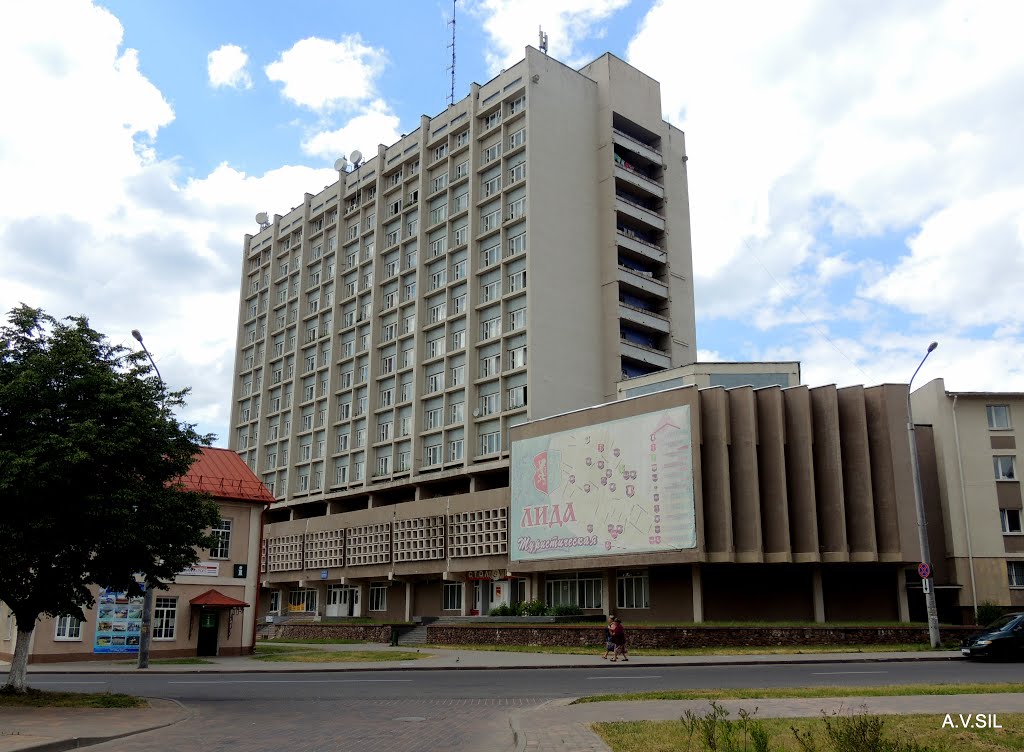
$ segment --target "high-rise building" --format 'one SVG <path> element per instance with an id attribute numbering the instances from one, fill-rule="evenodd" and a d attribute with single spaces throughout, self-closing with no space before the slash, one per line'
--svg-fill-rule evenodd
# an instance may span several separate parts
<path id="1" fill-rule="evenodd" d="M 275 215 L 245 239 L 230 445 L 286 505 L 337 502 L 337 511 L 366 505 L 376 491 L 461 478 L 468 489 L 507 484 L 509 428 L 520 423 L 616 399 L 617 381 L 692 362 L 696 353 L 686 162 L 683 133 L 662 119 L 659 83 L 608 53 L 577 71 L 529 47 L 526 57 L 433 118 L 423 116 L 418 129 L 364 161 L 341 163 L 338 182 L 304 198 L 284 216 Z"/>

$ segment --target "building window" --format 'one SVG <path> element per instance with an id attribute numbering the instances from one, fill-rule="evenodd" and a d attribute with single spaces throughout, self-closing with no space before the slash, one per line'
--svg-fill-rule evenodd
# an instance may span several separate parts
<path id="1" fill-rule="evenodd" d="M 289 612 L 310 612 L 315 613 L 317 609 L 317 591 L 312 589 L 297 589 L 289 592 Z"/>
<path id="2" fill-rule="evenodd" d="M 176 631 L 176 621 L 177 597 L 156 597 L 152 625 L 152 636 L 154 640 L 174 640 Z"/>
<path id="3" fill-rule="evenodd" d="M 986 408 L 989 430 L 1003 430 L 1011 428 L 1010 420 L 1009 405 L 987 405 Z"/>
<path id="4" fill-rule="evenodd" d="M 480 453 L 483 455 L 496 453 L 500 451 L 500 430 L 494 432 L 484 433 L 480 435 Z"/>
<path id="5" fill-rule="evenodd" d="M 74 616 L 61 615 L 55 619 L 55 640 L 60 641 L 81 641 L 81 628 L 82 622 Z"/>
<path id="6" fill-rule="evenodd" d="M 508 402 L 508 409 L 517 409 L 523 407 L 527 404 L 527 400 L 526 393 L 527 387 L 524 385 L 515 387 L 509 388 L 507 392 Z"/>
<path id="7" fill-rule="evenodd" d="M 1016 480 L 1015 469 L 1015 456 L 997 456 L 993 457 L 994 473 L 996 480 Z"/>
<path id="8" fill-rule="evenodd" d="M 426 429 L 429 430 L 442 427 L 442 408 L 441 407 L 429 409 L 425 412 L 425 419 Z"/>
<path id="9" fill-rule="evenodd" d="M 228 559 L 230 550 L 231 520 L 221 519 L 218 526 L 211 529 L 211 535 L 215 539 L 215 543 L 210 550 L 210 556 L 214 559 Z"/>
<path id="10" fill-rule="evenodd" d="M 1001 530 L 1005 534 L 1018 534 L 1022 533 L 1021 516 L 1021 510 L 1017 509 L 1000 509 Z"/>
<path id="11" fill-rule="evenodd" d="M 629 574 L 620 575 L 617 579 L 617 606 L 621 609 L 649 609 L 649 581 L 647 573 L 633 575 Z"/>
<path id="12" fill-rule="evenodd" d="M 384 583 L 371 583 L 369 590 L 369 610 L 372 611 L 382 612 L 387 610 L 387 585 Z"/>
<path id="13" fill-rule="evenodd" d="M 1024 588 L 1024 561 L 1008 561 L 1007 565 L 1009 584 L 1009 588 Z"/>
<path id="14" fill-rule="evenodd" d="M 425 447 L 425 451 L 424 466 L 431 466 L 441 464 L 442 458 L 442 448 L 441 444 L 433 444 Z"/>
<path id="15" fill-rule="evenodd" d="M 445 582 L 443 586 L 443 610 L 452 611 L 461 611 L 462 605 L 462 595 L 463 587 L 461 582 Z"/>
<path id="16" fill-rule="evenodd" d="M 449 452 L 448 461 L 460 461 L 463 457 L 464 442 L 463 439 L 457 439 L 449 442 Z"/>
<path id="17" fill-rule="evenodd" d="M 281 591 L 275 590 L 270 593 L 270 606 L 269 611 L 272 613 L 279 613 L 281 606 Z"/>
<path id="18" fill-rule="evenodd" d="M 548 607 L 563 605 L 576 606 L 587 609 L 602 609 L 602 601 L 601 597 L 602 585 L 601 578 L 588 575 L 556 575 L 554 579 L 548 579 L 545 584 L 546 600 Z"/>

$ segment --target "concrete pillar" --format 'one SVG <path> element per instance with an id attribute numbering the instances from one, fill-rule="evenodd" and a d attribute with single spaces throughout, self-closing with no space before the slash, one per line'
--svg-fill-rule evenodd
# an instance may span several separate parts
<path id="1" fill-rule="evenodd" d="M 473 493 L 476 492 L 477 480 L 476 476 L 470 476 L 469 481 L 469 493 Z"/>
<path id="2" fill-rule="evenodd" d="M 818 623 L 825 623 L 825 614 L 823 588 L 822 574 L 820 566 L 815 566 L 812 573 L 813 606 L 814 612 L 814 620 Z"/>
<path id="3" fill-rule="evenodd" d="M 910 622 L 908 598 L 906 584 L 906 570 L 902 567 L 897 567 L 897 594 L 898 618 L 900 622 Z"/>
<path id="4" fill-rule="evenodd" d="M 692 604 L 693 620 L 696 624 L 704 622 L 701 565 L 698 563 L 692 563 L 691 568 L 692 594 Z"/>
<path id="5" fill-rule="evenodd" d="M 615 591 L 616 575 L 616 570 L 612 569 L 606 569 L 602 581 L 602 601 L 604 605 L 604 611 L 606 616 L 614 614 L 616 605 L 615 601 L 616 589 Z"/>
<path id="6" fill-rule="evenodd" d="M 367 502 L 367 509 L 371 509 L 376 508 L 379 504 L 374 494 L 369 494 Z"/>
<path id="7" fill-rule="evenodd" d="M 405 581 L 405 615 L 404 620 L 411 623 L 413 615 L 413 596 L 414 592 L 413 583 L 410 581 Z"/>
<path id="8" fill-rule="evenodd" d="M 472 582 L 466 580 L 461 581 L 462 593 L 462 600 L 460 612 L 460 616 L 468 616 L 471 607 L 470 604 L 473 594 Z"/>

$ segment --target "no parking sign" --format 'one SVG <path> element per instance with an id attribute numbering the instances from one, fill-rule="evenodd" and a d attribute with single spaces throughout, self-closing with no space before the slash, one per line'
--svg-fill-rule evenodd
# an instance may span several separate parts
<path id="1" fill-rule="evenodd" d="M 922 579 L 928 579 L 931 575 L 931 569 L 928 563 L 922 562 L 918 565 L 917 571 L 919 575 Z"/>

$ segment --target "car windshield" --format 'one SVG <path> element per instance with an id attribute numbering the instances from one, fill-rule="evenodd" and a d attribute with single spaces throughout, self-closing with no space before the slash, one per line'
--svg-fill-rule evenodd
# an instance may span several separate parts
<path id="1" fill-rule="evenodd" d="M 1019 617 L 1016 615 L 1010 615 L 1002 617 L 989 625 L 988 625 L 987 629 L 993 631 L 1002 631 L 1011 624 L 1015 622 Z"/>

